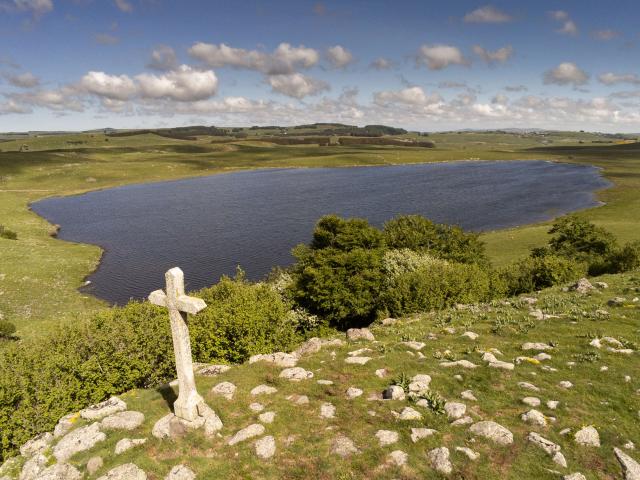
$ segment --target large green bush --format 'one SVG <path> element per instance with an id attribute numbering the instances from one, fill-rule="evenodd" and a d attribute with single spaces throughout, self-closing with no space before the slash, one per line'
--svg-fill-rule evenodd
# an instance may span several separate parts
<path id="1" fill-rule="evenodd" d="M 586 265 L 575 260 L 551 254 L 531 256 L 516 262 L 500 270 L 500 277 L 504 280 L 508 295 L 517 295 L 523 293 L 531 292 L 574 280 L 586 274 Z"/>
<path id="2" fill-rule="evenodd" d="M 387 246 L 394 249 L 408 249 L 418 252 L 428 253 L 435 257 L 462 263 L 474 263 L 486 265 L 488 261 L 484 249 L 484 244 L 476 233 L 466 232 L 459 227 L 455 226 L 435 223 L 419 215 L 408 215 L 397 217 L 384 224 L 384 236 Z"/>
<path id="3" fill-rule="evenodd" d="M 221 359 L 231 362 L 242 362 L 255 354 L 290 350 L 297 339 L 296 325 L 290 318 L 290 305 L 286 303 L 273 286 L 263 283 L 251 284 L 240 274 L 234 280 L 224 276 L 218 284 L 200 291 L 196 294 L 207 303 L 207 308 L 190 319 L 190 330 L 194 355 L 199 361 L 208 362 Z"/>

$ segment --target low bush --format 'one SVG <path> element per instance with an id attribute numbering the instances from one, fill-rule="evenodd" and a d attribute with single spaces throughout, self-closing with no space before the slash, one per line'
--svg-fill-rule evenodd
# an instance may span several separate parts
<path id="1" fill-rule="evenodd" d="M 207 303 L 207 308 L 191 319 L 189 325 L 192 341 L 194 355 L 199 361 L 206 362 L 224 360 L 235 363 L 247 360 L 251 355 L 276 351 L 289 351 L 298 338 L 296 332 L 297 325 L 291 318 L 290 307 L 273 287 L 265 283 L 252 284 L 246 281 L 241 273 L 234 279 L 223 277 L 218 284 L 202 290 L 196 294 Z"/>
<path id="2" fill-rule="evenodd" d="M 575 280 L 586 274 L 586 265 L 575 260 L 565 258 L 557 255 L 549 254 L 539 255 L 531 256 L 514 263 L 500 270 L 499 275 L 505 283 L 506 293 L 513 295 L 530 292 Z"/>
<path id="3" fill-rule="evenodd" d="M 9 229 L 2 225 L 0 225 L 0 238 L 2 238 L 12 240 L 17 240 L 17 233 Z"/>
<path id="4" fill-rule="evenodd" d="M 8 339 L 13 337 L 16 331 L 16 326 L 12 323 L 6 320 L 0 320 L 0 339 Z"/>

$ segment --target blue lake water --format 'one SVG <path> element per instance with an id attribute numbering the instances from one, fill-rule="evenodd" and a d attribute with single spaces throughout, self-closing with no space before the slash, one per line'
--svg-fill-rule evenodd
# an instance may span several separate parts
<path id="1" fill-rule="evenodd" d="M 214 284 L 222 274 L 232 275 L 240 264 L 250 279 L 260 279 L 275 265 L 287 266 L 293 261 L 289 251 L 296 244 L 310 240 L 314 224 L 320 216 L 332 213 L 347 217 L 364 217 L 377 227 L 398 214 L 421 214 L 437 222 L 452 223 L 471 230 L 490 230 L 542 221 L 576 210 L 598 205 L 594 192 L 609 185 L 595 167 L 537 161 L 457 162 L 377 167 L 256 170 L 165 182 L 125 186 L 76 196 L 49 198 L 33 204 L 31 209 L 52 222 L 61 226 L 58 237 L 67 240 L 100 245 L 105 251 L 99 269 L 89 277 L 91 284 L 86 291 L 111 302 L 121 304 L 132 298 L 145 298 L 152 290 L 163 287 L 165 270 L 178 265 L 184 270 L 188 290 Z"/>

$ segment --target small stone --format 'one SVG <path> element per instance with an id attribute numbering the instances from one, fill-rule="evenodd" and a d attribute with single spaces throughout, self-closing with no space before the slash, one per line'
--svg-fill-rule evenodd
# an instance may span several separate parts
<path id="1" fill-rule="evenodd" d="M 329 386 L 334 384 L 334 382 L 330 380 L 326 380 L 320 379 L 321 380 L 317 380 L 318 385 Z"/>
<path id="2" fill-rule="evenodd" d="M 462 403 L 454 402 L 446 402 L 444 408 L 447 415 L 449 419 L 454 420 L 458 419 L 464 416 L 466 412 L 466 405 Z"/>
<path id="3" fill-rule="evenodd" d="M 440 473 L 447 475 L 451 473 L 453 469 L 451 462 L 449 461 L 449 457 L 450 453 L 447 447 L 441 447 L 432 450 L 427 453 L 427 457 L 431 463 L 431 465 L 434 469 Z"/>
<path id="4" fill-rule="evenodd" d="M 400 467 L 405 465 L 408 461 L 408 454 L 400 450 L 395 450 L 388 455 L 387 459 L 387 463 Z"/>
<path id="5" fill-rule="evenodd" d="M 397 319 L 389 317 L 382 320 L 381 323 L 384 326 L 389 326 L 393 325 L 397 323 Z"/>
<path id="6" fill-rule="evenodd" d="M 334 405 L 330 403 L 325 403 L 321 405 L 320 410 L 320 417 L 323 418 L 328 418 L 326 419 L 334 418 L 335 416 L 336 409 Z"/>
<path id="7" fill-rule="evenodd" d="M 473 423 L 473 418 L 469 416 L 465 416 L 463 417 L 458 419 L 452 422 L 451 421 L 451 426 L 459 426 L 468 425 Z"/>
<path id="8" fill-rule="evenodd" d="M 625 449 L 630 450 L 634 450 L 635 448 L 635 444 L 631 441 L 627 441 L 623 446 Z"/>
<path id="9" fill-rule="evenodd" d="M 136 464 L 128 463 L 112 469 L 105 475 L 98 478 L 98 480 L 146 480 L 147 476 L 145 472 L 135 465 Z"/>
<path id="10" fill-rule="evenodd" d="M 463 379 L 462 375 L 457 374 L 453 376 L 453 378 L 459 381 L 463 381 Z"/>
<path id="11" fill-rule="evenodd" d="M 103 428 L 114 430 L 133 430 L 139 427 L 144 421 L 145 417 L 143 413 L 134 411 L 123 411 L 107 417 L 102 420 L 101 424 Z"/>
<path id="12" fill-rule="evenodd" d="M 587 480 L 585 476 L 581 473 L 577 472 L 568 475 L 564 475 L 562 478 L 562 480 Z"/>
<path id="13" fill-rule="evenodd" d="M 41 454 L 36 454 L 26 461 L 22 467 L 19 479 L 22 480 L 34 480 L 45 470 L 49 460 L 45 455 Z"/>
<path id="14" fill-rule="evenodd" d="M 455 450 L 467 456 L 470 460 L 474 461 L 478 459 L 480 456 L 480 454 L 467 447 L 456 447 Z"/>
<path id="15" fill-rule="evenodd" d="M 570 289 L 582 294 L 585 294 L 594 289 L 593 285 L 585 278 L 581 278 L 579 281 L 569 287 Z"/>
<path id="16" fill-rule="evenodd" d="M 513 434 L 508 429 L 497 423 L 492 421 L 484 421 L 473 424 L 468 431 L 476 435 L 481 436 L 501 445 L 508 445 L 513 443 Z"/>
<path id="17" fill-rule="evenodd" d="M 524 389 L 538 392 L 540 389 L 536 386 L 530 383 L 526 382 L 519 382 L 518 385 L 519 387 Z"/>
<path id="18" fill-rule="evenodd" d="M 308 371 L 300 367 L 295 367 L 291 368 L 283 369 L 279 376 L 280 378 L 284 378 L 296 382 L 308 379 L 313 378 L 314 374 L 310 371 Z"/>
<path id="19" fill-rule="evenodd" d="M 173 467 L 169 473 L 165 478 L 165 480 L 196 480 L 196 475 L 191 469 L 186 466 L 181 464 L 182 465 L 177 465 Z"/>
<path id="20" fill-rule="evenodd" d="M 441 366 L 446 368 L 459 367 L 470 369 L 478 368 L 476 367 L 478 366 L 469 361 L 464 359 L 462 360 L 446 362 L 441 362 L 440 365 Z"/>
<path id="21" fill-rule="evenodd" d="M 265 431 L 265 427 L 261 424 L 252 424 L 239 431 L 234 435 L 231 438 L 227 443 L 231 446 L 244 441 L 250 438 L 262 435 Z"/>
<path id="22" fill-rule="evenodd" d="M 54 439 L 62 436 L 69 432 L 73 427 L 75 423 L 81 415 L 78 413 L 73 413 L 64 416 L 59 420 L 54 430 Z"/>
<path id="23" fill-rule="evenodd" d="M 352 440 L 347 437 L 340 435 L 334 439 L 331 452 L 343 458 L 349 457 L 350 455 L 360 453 L 359 449 L 357 448 Z"/>
<path id="24" fill-rule="evenodd" d="M 124 438 L 117 442 L 115 449 L 115 454 L 118 455 L 134 447 L 142 445 L 146 443 L 146 438 L 134 439 Z"/>
<path id="25" fill-rule="evenodd" d="M 585 426 L 574 434 L 574 439 L 579 445 L 598 447 L 600 446 L 600 440 L 598 431 L 592 426 Z"/>
<path id="26" fill-rule="evenodd" d="M 617 307 L 623 306 L 627 300 L 623 297 L 615 297 L 611 299 L 606 303 L 610 306 Z"/>
<path id="27" fill-rule="evenodd" d="M 406 342 L 402 342 L 403 344 L 412 349 L 418 351 L 425 347 L 427 345 L 426 344 L 422 342 L 412 341 L 408 341 Z"/>
<path id="28" fill-rule="evenodd" d="M 413 443 L 415 443 L 424 438 L 430 437 L 431 436 L 438 432 L 434 429 L 424 428 L 411 428 L 411 439 Z"/>
<path id="29" fill-rule="evenodd" d="M 403 388 L 397 385 L 390 385 L 383 393 L 383 399 L 400 400 L 405 400 L 405 393 Z"/>
<path id="30" fill-rule="evenodd" d="M 461 336 L 461 337 L 465 337 L 470 339 L 471 340 L 476 340 L 479 336 L 477 333 L 469 331 L 465 331 Z"/>
<path id="31" fill-rule="evenodd" d="M 565 389 L 569 389 L 573 387 L 573 384 L 569 381 L 568 381 L 564 380 L 566 381 L 560 381 L 558 384 L 558 386 Z"/>
<path id="32" fill-rule="evenodd" d="M 270 435 L 268 435 L 256 441 L 254 445 L 256 455 L 262 459 L 266 459 L 270 458 L 275 455 L 276 449 L 276 445 L 274 437 Z"/>
<path id="33" fill-rule="evenodd" d="M 375 375 L 379 378 L 384 378 L 386 377 L 388 373 L 387 369 L 383 368 L 384 369 L 378 369 L 375 371 Z"/>
<path id="34" fill-rule="evenodd" d="M 254 355 L 250 357 L 249 362 L 251 364 L 258 362 L 264 362 L 273 364 L 279 367 L 295 367 L 299 359 L 296 355 L 283 352 L 277 352 L 269 354 L 262 354 Z"/>
<path id="35" fill-rule="evenodd" d="M 82 479 L 82 473 L 73 466 L 69 464 L 65 463 L 61 463 L 50 466 L 45 469 L 37 476 L 37 480 L 78 480 Z"/>
<path id="36" fill-rule="evenodd" d="M 543 437 L 539 434 L 535 432 L 530 432 L 527 438 L 528 441 L 539 447 L 543 450 L 549 455 L 552 456 L 559 452 L 561 448 L 560 446 Z"/>
<path id="37" fill-rule="evenodd" d="M 262 403 L 254 402 L 250 404 L 249 407 L 253 412 L 259 412 L 263 411 L 265 407 L 261 404 Z"/>
<path id="38" fill-rule="evenodd" d="M 88 462 L 87 463 L 86 468 L 89 475 L 93 475 L 102 467 L 104 463 L 102 457 L 98 456 L 93 456 L 95 457 L 90 458 Z"/>
<path id="39" fill-rule="evenodd" d="M 223 396 L 226 400 L 232 400 L 237 388 L 233 383 L 224 381 L 218 384 L 211 389 L 211 392 L 217 395 Z"/>
<path id="40" fill-rule="evenodd" d="M 275 393 L 278 391 L 277 388 L 263 384 L 255 387 L 251 390 L 250 394 L 254 396 L 261 395 L 270 395 Z"/>
<path id="41" fill-rule="evenodd" d="M 562 436 L 565 436 L 571 432 L 571 430 L 570 428 L 567 428 L 560 430 L 559 434 Z"/>
<path id="42" fill-rule="evenodd" d="M 269 424 L 273 422 L 276 416 L 275 412 L 269 411 L 270 412 L 266 412 L 259 414 L 258 418 L 260 422 Z"/>
<path id="43" fill-rule="evenodd" d="M 422 416 L 419 412 L 414 409 L 410 407 L 405 407 L 400 414 L 398 418 L 401 420 L 418 420 L 422 418 Z"/>
<path id="44" fill-rule="evenodd" d="M 558 452 L 553 455 L 552 460 L 555 463 L 559 465 L 564 468 L 567 468 L 568 465 L 566 459 L 562 453 Z"/>
<path id="45" fill-rule="evenodd" d="M 378 430 L 375 435 L 379 442 L 379 445 L 382 447 L 395 443 L 399 442 L 399 436 L 398 432 L 387 430 Z"/>
<path id="46" fill-rule="evenodd" d="M 309 400 L 308 396 L 304 395 L 294 394 L 286 397 L 286 399 L 298 405 L 304 405 L 309 404 Z"/>
<path id="47" fill-rule="evenodd" d="M 547 407 L 550 409 L 555 410 L 558 406 L 560 402 L 558 401 L 550 400 L 546 402 Z"/>
<path id="48" fill-rule="evenodd" d="M 533 357 L 536 360 L 541 362 L 545 360 L 549 360 L 552 359 L 552 356 L 546 353 L 542 352 L 540 353 L 539 353 Z"/>
<path id="49" fill-rule="evenodd" d="M 229 371 L 232 368 L 228 365 L 219 364 L 221 365 L 205 365 L 200 367 L 195 373 L 202 376 L 213 377 Z"/>
<path id="50" fill-rule="evenodd" d="M 536 407 L 540 405 L 541 403 L 540 399 L 536 397 L 526 397 L 522 399 L 522 403 L 524 403 L 524 404 L 532 407 Z"/>
<path id="51" fill-rule="evenodd" d="M 372 359 L 369 357 L 349 357 L 345 359 L 345 363 L 350 364 L 364 365 L 369 361 Z"/>
<path id="52" fill-rule="evenodd" d="M 461 392 L 460 397 L 466 400 L 473 401 L 477 401 L 477 399 L 471 390 L 468 390 Z"/>
<path id="53" fill-rule="evenodd" d="M 105 401 L 86 408 L 80 411 L 80 415 L 83 419 L 90 420 L 97 420 L 127 409 L 126 403 L 117 397 L 114 396 Z"/>
<path id="54" fill-rule="evenodd" d="M 593 285 L 599 289 L 606 289 L 609 287 L 607 283 L 599 281 L 597 283 L 596 281 Z"/>
<path id="55" fill-rule="evenodd" d="M 431 376 L 424 374 L 418 374 L 411 378 L 409 386 L 409 391 L 414 392 L 421 393 L 429 389 L 429 387 L 431 380 Z"/>
<path id="56" fill-rule="evenodd" d="M 347 329 L 346 335 L 348 341 L 353 341 L 361 340 L 372 341 L 376 340 L 374 336 L 368 328 L 363 328 L 359 329 L 355 328 Z"/>
<path id="57" fill-rule="evenodd" d="M 553 347 L 547 344 L 543 343 L 539 343 L 527 342 L 522 345 L 522 350 L 536 350 L 540 351 L 549 350 L 553 349 Z"/>
<path id="58" fill-rule="evenodd" d="M 52 433 L 48 432 L 37 435 L 33 438 L 20 447 L 20 451 L 21 455 L 27 458 L 37 454 L 42 453 L 46 450 L 53 441 L 54 437 Z"/>
<path id="59" fill-rule="evenodd" d="M 624 475 L 625 480 L 640 480 L 640 464 L 635 460 L 620 449 L 614 447 L 614 451 L 615 455 L 619 462 L 622 468 Z"/>

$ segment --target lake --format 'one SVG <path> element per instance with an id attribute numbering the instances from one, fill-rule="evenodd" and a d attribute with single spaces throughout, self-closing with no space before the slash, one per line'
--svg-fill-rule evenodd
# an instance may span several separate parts
<path id="1" fill-rule="evenodd" d="M 70 241 L 97 244 L 105 250 L 100 266 L 88 279 L 92 282 L 85 290 L 112 303 L 122 304 L 131 298 L 145 298 L 151 291 L 164 286 L 164 271 L 177 265 L 184 270 L 188 291 L 213 284 L 224 274 L 233 275 L 237 265 L 241 265 L 250 279 L 260 279 L 275 265 L 287 266 L 293 262 L 289 251 L 297 244 L 310 241 L 315 222 L 323 215 L 333 213 L 347 217 L 364 217 L 377 227 L 398 214 L 421 214 L 437 222 L 452 223 L 474 231 L 497 229 L 542 221 L 573 211 L 598 205 L 594 192 L 609 185 L 595 167 L 537 161 L 460 162 L 374 167 L 254 170 L 174 181 L 124 186 L 75 196 L 48 198 L 33 204 L 31 209 L 51 222 L 61 226 L 58 237 Z"/>

